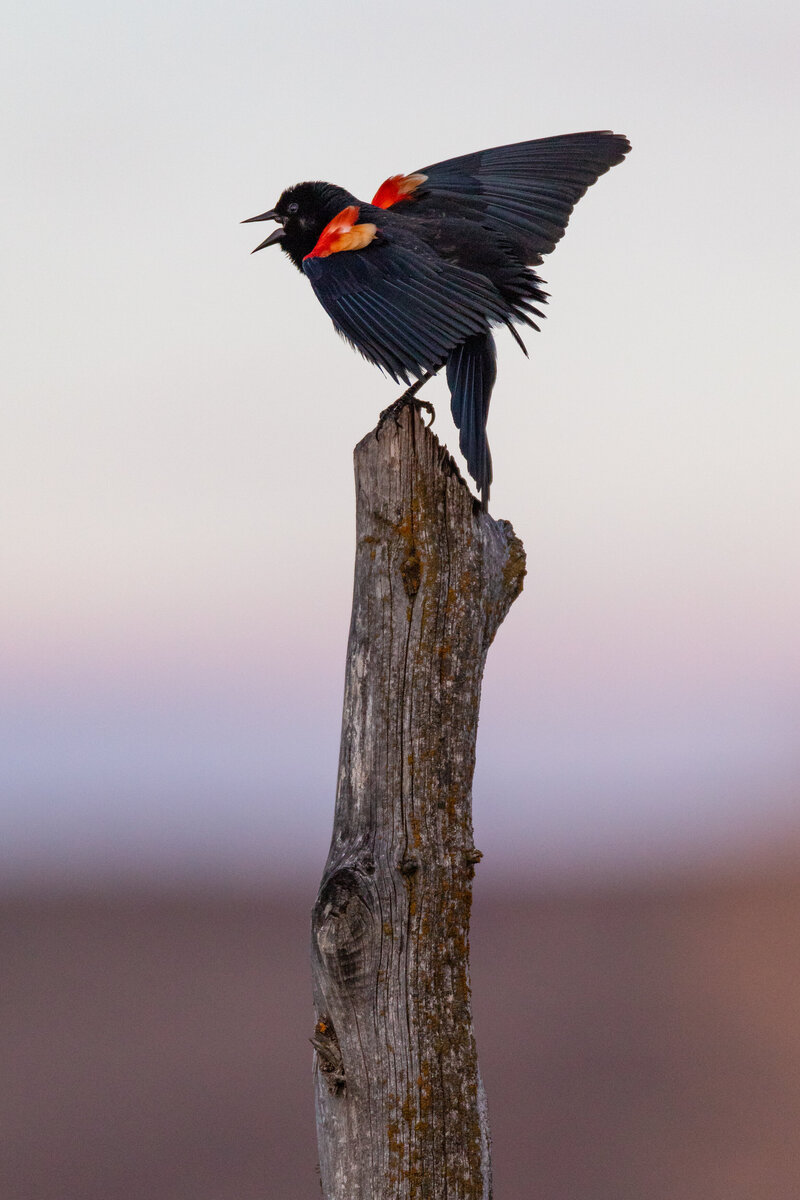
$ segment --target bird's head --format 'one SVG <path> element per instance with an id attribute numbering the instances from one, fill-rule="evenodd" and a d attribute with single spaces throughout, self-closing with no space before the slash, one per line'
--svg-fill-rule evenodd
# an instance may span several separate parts
<path id="1" fill-rule="evenodd" d="M 243 223 L 273 220 L 277 222 L 279 227 L 254 249 L 253 253 L 270 245 L 279 244 L 284 252 L 289 256 L 298 268 L 302 270 L 302 259 L 313 250 L 323 229 L 334 216 L 353 199 L 342 189 L 326 183 L 317 181 L 296 184 L 284 191 L 273 209 L 249 219 Z"/>

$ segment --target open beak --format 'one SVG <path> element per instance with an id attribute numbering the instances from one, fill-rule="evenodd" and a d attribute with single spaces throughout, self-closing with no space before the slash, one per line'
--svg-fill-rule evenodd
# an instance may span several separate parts
<path id="1" fill-rule="evenodd" d="M 254 253 L 266 247 L 279 242 L 285 237 L 285 231 L 283 228 L 283 219 L 274 209 L 247 219 L 240 223 L 247 223 L 273 220 L 279 222 L 279 227 L 250 253 Z"/>

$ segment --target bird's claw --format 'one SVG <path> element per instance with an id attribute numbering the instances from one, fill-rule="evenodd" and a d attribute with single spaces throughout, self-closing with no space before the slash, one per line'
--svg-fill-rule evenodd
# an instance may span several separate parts
<path id="1" fill-rule="evenodd" d="M 418 411 L 423 410 L 427 412 L 430 418 L 425 428 L 430 428 L 435 418 L 435 409 L 431 403 L 418 397 L 416 392 L 422 381 L 413 385 L 394 402 L 381 412 L 376 429 L 376 437 L 388 419 L 393 419 L 397 425 L 401 413 L 406 406 L 413 405 Z"/>

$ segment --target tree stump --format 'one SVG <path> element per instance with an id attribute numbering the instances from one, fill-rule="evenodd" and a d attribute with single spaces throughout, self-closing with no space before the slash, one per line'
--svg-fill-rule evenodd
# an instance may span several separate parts
<path id="1" fill-rule="evenodd" d="M 489 645 L 523 583 L 526 555 L 509 522 L 493 520 L 473 498 L 450 457 L 410 405 L 356 446 L 357 542 L 353 607 L 347 654 L 341 747 L 333 837 L 312 919 L 312 961 L 316 1017 L 314 1078 L 322 1189 L 325 1200 L 487 1200 L 492 1195 L 489 1128 L 472 1024 L 468 938 L 473 874 L 481 855 L 472 842 L 471 794 L 482 675 Z"/>

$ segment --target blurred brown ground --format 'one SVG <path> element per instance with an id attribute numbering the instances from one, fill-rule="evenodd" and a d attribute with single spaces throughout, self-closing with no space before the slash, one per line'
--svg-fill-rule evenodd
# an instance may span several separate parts
<path id="1" fill-rule="evenodd" d="M 800 871 L 767 876 L 611 890 L 501 894 L 476 884 L 472 959 L 476 1027 L 494 1134 L 496 1200 L 794 1200 L 800 1196 Z M 103 893 L 44 898 L 19 896 L 2 901 L 0 1044 L 5 1080 L 0 1101 L 2 1200 L 313 1200 L 319 1193 L 310 1080 L 312 1016 L 307 958 L 308 918 L 314 883 L 284 895 Z"/>

